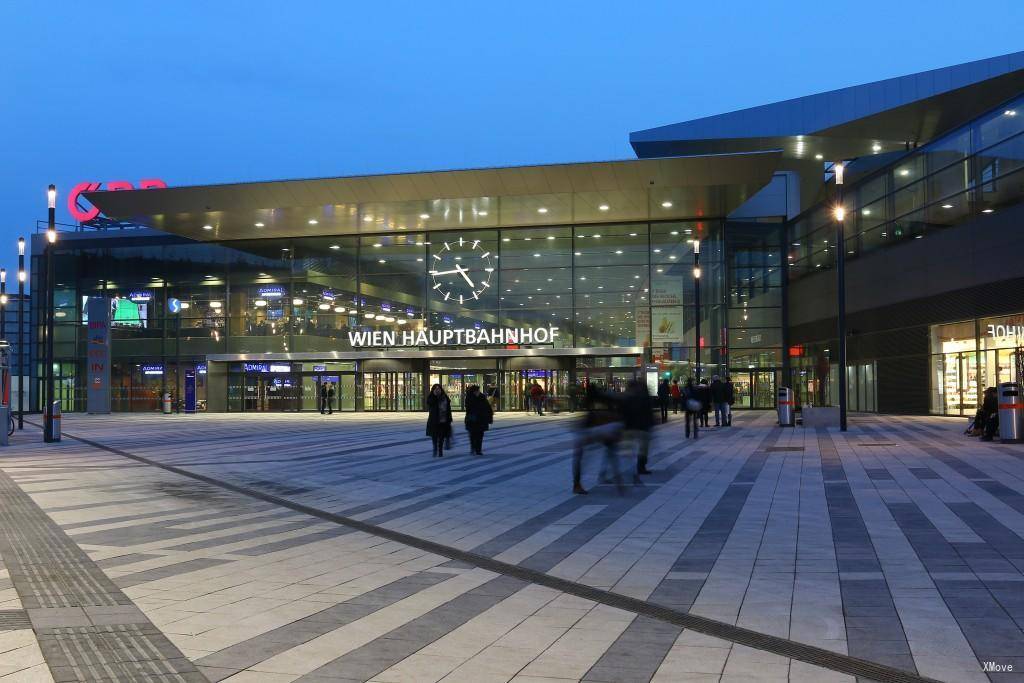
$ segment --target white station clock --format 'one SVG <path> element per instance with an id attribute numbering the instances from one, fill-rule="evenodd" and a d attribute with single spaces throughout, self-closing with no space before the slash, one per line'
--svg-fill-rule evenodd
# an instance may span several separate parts
<path id="1" fill-rule="evenodd" d="M 468 240 L 460 237 L 457 241 L 447 242 L 432 256 L 429 273 L 433 282 L 433 291 L 445 301 L 456 301 L 460 304 L 479 299 L 489 287 L 494 268 L 493 255 L 480 244 L 480 240 Z"/>

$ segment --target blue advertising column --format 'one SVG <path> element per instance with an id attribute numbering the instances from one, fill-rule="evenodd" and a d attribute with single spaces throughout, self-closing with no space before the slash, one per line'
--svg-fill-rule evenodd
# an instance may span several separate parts
<path id="1" fill-rule="evenodd" d="M 184 409 L 187 414 L 196 412 L 196 373 L 194 369 L 186 372 L 184 379 Z"/>
<path id="2" fill-rule="evenodd" d="M 109 298 L 90 296 L 87 301 L 87 367 L 86 371 L 87 389 L 87 412 L 91 414 L 109 414 L 111 410 L 110 381 L 111 347 L 110 331 L 111 313 L 111 303 Z"/>

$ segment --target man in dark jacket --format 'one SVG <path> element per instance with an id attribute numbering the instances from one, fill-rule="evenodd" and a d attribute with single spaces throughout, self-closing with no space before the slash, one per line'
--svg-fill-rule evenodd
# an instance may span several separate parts
<path id="1" fill-rule="evenodd" d="M 427 407 L 428 417 L 425 434 L 431 438 L 433 445 L 433 457 L 443 457 L 444 441 L 452 435 L 452 418 L 451 401 L 440 384 L 434 384 L 427 398 Z"/>
<path id="2" fill-rule="evenodd" d="M 610 469 L 621 494 L 623 490 L 616 455 L 616 446 L 621 437 L 622 426 L 620 413 L 617 409 L 615 398 L 610 394 L 600 390 L 595 385 L 588 385 L 585 393 L 584 404 L 585 415 L 577 428 L 572 461 L 573 493 L 584 495 L 588 493 L 581 485 L 582 459 L 585 448 L 592 444 L 601 444 L 605 446 L 605 468 Z"/>
<path id="3" fill-rule="evenodd" d="M 726 418 L 726 425 L 731 427 L 732 419 L 732 407 L 735 402 L 735 388 L 729 376 L 726 376 L 724 384 L 725 386 L 725 392 L 727 412 Z"/>
<path id="4" fill-rule="evenodd" d="M 319 390 L 319 394 L 320 410 L 321 414 L 326 414 L 327 410 L 328 393 L 327 386 L 327 382 L 324 381 L 320 383 Z"/>
<path id="5" fill-rule="evenodd" d="M 711 399 L 715 416 L 715 426 L 720 427 L 725 426 L 728 411 L 728 407 L 726 401 L 726 389 L 725 385 L 720 379 L 718 375 L 714 375 L 710 387 Z"/>
<path id="6" fill-rule="evenodd" d="M 706 379 L 701 379 L 696 389 L 697 397 L 701 404 L 700 418 L 701 426 L 707 428 L 709 425 L 709 413 L 712 401 L 711 392 Z"/>
<path id="7" fill-rule="evenodd" d="M 623 418 L 623 436 L 632 443 L 636 453 L 636 474 L 651 474 L 647 467 L 651 430 L 654 424 L 652 401 L 646 386 L 643 382 L 635 379 L 629 382 L 621 405 Z M 667 402 L 660 398 L 663 421 L 667 407 Z M 634 482 L 639 484 L 639 479 L 635 475 Z M 667 387 L 667 380 L 661 385 Z"/>
<path id="8" fill-rule="evenodd" d="M 493 421 L 493 411 L 489 401 L 481 392 L 477 385 L 472 385 L 467 389 L 465 407 L 465 424 L 468 432 L 471 449 L 471 453 L 475 455 L 483 455 L 482 448 L 484 433 Z"/>
<path id="9" fill-rule="evenodd" d="M 658 386 L 657 393 L 661 416 L 661 420 L 663 424 L 667 422 L 668 411 L 670 398 L 670 392 L 669 383 L 667 379 L 660 381 Z M 645 388 L 644 396 L 647 396 L 646 387 Z M 649 401 L 649 396 L 647 400 Z"/>

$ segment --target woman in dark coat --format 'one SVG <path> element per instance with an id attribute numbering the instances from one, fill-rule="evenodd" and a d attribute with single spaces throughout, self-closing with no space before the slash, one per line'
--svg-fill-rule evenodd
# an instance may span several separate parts
<path id="1" fill-rule="evenodd" d="M 439 384 L 434 384 L 427 398 L 427 404 L 428 418 L 426 428 L 426 435 L 431 437 L 433 445 L 433 457 L 443 457 L 443 450 L 445 439 L 450 437 L 452 432 L 452 413 L 450 399 Z"/>
<path id="2" fill-rule="evenodd" d="M 480 391 L 479 386 L 473 385 L 467 389 L 465 407 L 465 423 L 469 436 L 471 452 L 476 455 L 482 455 L 482 445 L 484 433 L 493 421 L 493 410 L 488 400 Z"/>

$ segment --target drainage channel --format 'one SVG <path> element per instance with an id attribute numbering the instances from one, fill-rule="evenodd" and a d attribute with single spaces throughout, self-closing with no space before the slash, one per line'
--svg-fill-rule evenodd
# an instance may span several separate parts
<path id="1" fill-rule="evenodd" d="M 850 675 L 883 683 L 941 683 L 936 680 L 903 670 L 780 637 L 766 634 L 697 615 L 672 609 L 647 601 L 592 587 L 512 564 L 322 510 L 271 494 L 156 461 L 83 437 L 64 432 L 63 436 L 94 448 L 255 499 L 441 556 L 471 564 L 498 574 L 509 576 L 612 607 L 655 619 L 707 635 Z M 36 427 L 42 426 L 26 420 Z"/>

